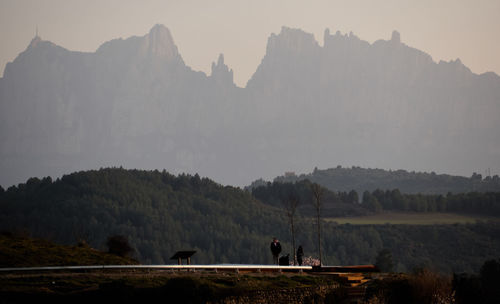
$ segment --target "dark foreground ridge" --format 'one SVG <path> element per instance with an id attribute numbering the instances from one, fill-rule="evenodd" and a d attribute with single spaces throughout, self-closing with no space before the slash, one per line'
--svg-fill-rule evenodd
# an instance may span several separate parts
<path id="1" fill-rule="evenodd" d="M 347 301 L 362 300 L 365 296 L 368 284 L 372 279 L 383 277 L 373 265 L 334 267 L 303 267 L 308 269 L 300 272 L 295 266 L 233 265 L 184 265 L 160 266 L 125 265 L 107 268 L 84 266 L 58 269 L 54 268 L 37 269 L 33 268 L 15 269 L 0 269 L 0 296 L 8 303 L 17 303 L 40 299 L 55 302 L 70 301 L 80 303 L 97 300 L 117 301 L 131 303 L 141 300 L 152 300 L 156 297 L 161 297 L 172 303 L 337 303 L 337 300 Z"/>
<path id="2" fill-rule="evenodd" d="M 155 301 L 159 299 L 171 303 L 381 303 L 423 303 L 437 303 L 433 300 L 439 299 L 445 303 L 451 303 L 453 293 L 449 277 L 443 277 L 427 271 L 411 275 L 404 274 L 327 272 L 291 273 L 247 273 L 200 271 L 115 271 L 64 272 L 49 272 L 28 274 L 0 273 L 0 297 L 4 303 L 23 303 L 36 300 L 45 300 L 55 303 L 87 303 L 91 301 L 105 301 L 125 303 L 135 303 L 139 301 Z"/>

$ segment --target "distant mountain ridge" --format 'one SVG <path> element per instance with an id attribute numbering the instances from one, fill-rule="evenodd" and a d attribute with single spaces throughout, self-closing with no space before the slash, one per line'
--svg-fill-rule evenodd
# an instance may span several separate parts
<path id="1" fill-rule="evenodd" d="M 497 175 L 484 177 L 480 174 L 474 173 L 471 177 L 453 176 L 452 175 L 420 172 L 410 172 L 403 170 L 389 170 L 354 167 L 348 168 L 339 166 L 335 168 L 323 169 L 315 169 L 310 173 L 296 174 L 292 171 L 274 178 L 273 182 L 294 182 L 306 180 L 322 185 L 332 191 L 345 191 L 356 190 L 360 196 L 364 191 L 385 190 L 399 189 L 402 193 L 411 194 L 440 194 L 445 195 L 449 193 L 486 192 L 500 192 L 500 177 Z M 265 180 L 260 179 L 253 182 L 247 189 L 251 190 L 256 187 L 267 184 Z"/>
<path id="2" fill-rule="evenodd" d="M 222 53 L 212 65 L 212 75 L 194 71 L 186 65 L 168 29 L 156 24 L 146 36 L 113 40 L 105 43 L 94 53 L 71 52 L 35 36 L 26 50 L 6 66 L 0 87 L 0 185 L 10 185 L 34 176 L 58 176 L 73 171 L 112 166 L 149 169 L 164 168 L 172 172 L 200 173 L 225 184 L 246 185 L 257 178 L 275 176 L 285 171 L 304 171 L 315 166 L 327 168 L 333 163 L 362 164 L 373 167 L 398 168 L 414 168 L 420 171 L 437 171 L 465 175 L 489 168 L 494 172 L 499 172 L 500 137 L 500 77 L 494 73 L 474 74 L 459 61 L 435 63 L 429 55 L 403 44 L 399 34 L 395 31 L 390 40 L 379 40 L 371 44 L 353 35 L 332 34 L 326 29 L 323 46 L 319 45 L 311 34 L 295 29 L 283 27 L 280 33 L 269 36 L 266 54 L 245 88 L 238 88 L 233 81 L 233 71 L 226 65 Z"/>

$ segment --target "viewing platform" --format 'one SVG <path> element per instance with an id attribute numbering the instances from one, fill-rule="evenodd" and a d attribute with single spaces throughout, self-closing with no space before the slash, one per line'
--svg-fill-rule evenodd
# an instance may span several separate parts
<path id="1" fill-rule="evenodd" d="M 267 265 L 235 264 L 212 264 L 210 265 L 102 265 L 80 266 L 56 266 L 34 267 L 24 267 L 0 268 L 0 272 L 25 272 L 48 271 L 54 271 L 103 270 L 157 270 L 178 271 L 182 270 L 197 271 L 212 271 L 217 272 L 222 271 L 237 272 L 235 273 L 244 272 L 302 272 L 326 274 L 339 273 L 357 273 L 377 272 L 376 266 L 370 265 L 342 266 L 289 266 Z"/>

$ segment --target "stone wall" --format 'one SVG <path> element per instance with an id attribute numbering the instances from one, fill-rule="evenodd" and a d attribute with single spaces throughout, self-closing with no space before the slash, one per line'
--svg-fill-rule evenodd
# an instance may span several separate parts
<path id="1" fill-rule="evenodd" d="M 299 304 L 308 303 L 312 304 L 325 303 L 333 303 L 332 300 L 337 297 L 334 295 L 342 295 L 342 290 L 337 282 L 333 284 L 309 287 L 295 288 L 291 288 L 263 290 L 249 292 L 242 295 L 235 296 L 231 296 L 212 302 L 207 302 L 207 304 L 281 304 Z"/>

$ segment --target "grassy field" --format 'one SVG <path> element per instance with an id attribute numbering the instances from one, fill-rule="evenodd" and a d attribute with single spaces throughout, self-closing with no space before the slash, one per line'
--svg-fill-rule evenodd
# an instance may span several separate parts
<path id="1" fill-rule="evenodd" d="M 330 222 L 336 222 L 339 224 L 369 225 L 378 224 L 376 225 L 390 224 L 426 225 L 443 224 L 453 224 L 458 223 L 462 224 L 469 223 L 474 223 L 478 221 L 500 221 L 500 218 L 475 215 L 468 215 L 449 213 L 410 213 L 388 212 L 366 216 L 354 217 L 332 218 L 326 218 L 323 220 Z"/>

